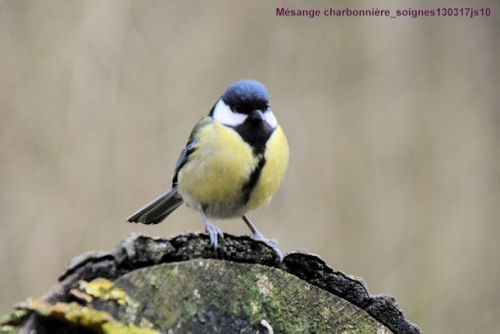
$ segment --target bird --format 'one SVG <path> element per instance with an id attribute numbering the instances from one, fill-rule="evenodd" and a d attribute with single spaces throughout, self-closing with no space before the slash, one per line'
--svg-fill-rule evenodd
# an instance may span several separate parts
<path id="1" fill-rule="evenodd" d="M 221 219 L 241 218 L 251 230 L 254 238 L 264 242 L 272 248 L 281 261 L 283 257 L 275 240 L 266 238 L 248 218 L 247 213 L 269 202 L 282 183 L 289 162 L 289 148 L 287 138 L 272 111 L 266 87 L 258 81 L 249 79 L 239 81 L 229 86 L 213 106 L 208 115 L 200 120 L 191 131 L 189 138 L 176 163 L 171 188 L 135 212 L 128 218 L 128 222 L 147 224 L 158 224 L 184 203 L 201 214 L 211 245 L 215 250 L 218 246 L 219 238 L 223 239 L 223 234 L 220 228 L 211 222 L 212 218 Z"/>

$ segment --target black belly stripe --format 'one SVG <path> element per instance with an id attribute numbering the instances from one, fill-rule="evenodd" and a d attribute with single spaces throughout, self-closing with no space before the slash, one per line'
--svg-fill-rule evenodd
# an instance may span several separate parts
<path id="1" fill-rule="evenodd" d="M 242 186 L 243 202 L 245 204 L 247 204 L 250 198 L 251 194 L 255 187 L 256 186 L 261 174 L 262 170 L 265 165 L 266 161 L 265 157 L 263 155 L 259 155 L 259 160 L 257 165 L 250 175 L 250 176 L 246 183 Z"/>
<path id="2" fill-rule="evenodd" d="M 262 170 L 266 164 L 266 160 L 264 156 L 266 148 L 267 142 L 273 133 L 275 129 L 271 127 L 265 122 L 262 119 L 249 116 L 244 123 L 232 128 L 237 132 L 245 142 L 251 146 L 254 156 L 257 157 L 258 161 L 257 165 L 250 175 L 247 181 L 242 185 L 242 196 L 243 204 L 247 204 L 250 199 L 251 195 L 259 180 Z"/>

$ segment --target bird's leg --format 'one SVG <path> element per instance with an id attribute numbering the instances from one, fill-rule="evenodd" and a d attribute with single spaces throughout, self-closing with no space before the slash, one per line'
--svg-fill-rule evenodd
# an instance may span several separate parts
<path id="1" fill-rule="evenodd" d="M 205 226 L 205 230 L 209 236 L 210 238 L 210 242 L 213 248 L 217 250 L 218 242 L 218 238 L 220 235 L 221 239 L 223 238 L 223 234 L 220 228 L 211 223 L 210 222 L 203 208 L 200 211 L 204 221 Z"/>
<path id="2" fill-rule="evenodd" d="M 266 238 L 244 214 L 242 218 L 244 222 L 245 222 L 252 232 L 253 235 L 256 240 L 258 240 L 262 241 L 273 249 L 275 253 L 278 257 L 280 261 L 280 263 L 283 259 L 283 255 L 281 251 L 279 250 L 278 245 L 276 240 Z"/>

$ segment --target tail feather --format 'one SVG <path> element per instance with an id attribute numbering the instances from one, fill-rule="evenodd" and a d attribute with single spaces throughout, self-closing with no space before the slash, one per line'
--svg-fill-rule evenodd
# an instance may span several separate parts
<path id="1" fill-rule="evenodd" d="M 133 214 L 128 218 L 128 222 L 140 223 L 147 224 L 158 224 L 163 220 L 171 213 L 181 205 L 183 204 L 183 200 L 175 187 L 168 191 L 144 206 Z"/>

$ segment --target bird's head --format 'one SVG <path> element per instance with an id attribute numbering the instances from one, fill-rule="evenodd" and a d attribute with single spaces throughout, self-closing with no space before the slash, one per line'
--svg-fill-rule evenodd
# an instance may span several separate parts
<path id="1" fill-rule="evenodd" d="M 266 87 L 260 82 L 253 80 L 241 80 L 227 88 L 225 92 L 215 105 L 210 114 L 213 119 L 225 125 L 233 127 L 237 127 L 245 124 L 254 127 L 264 126 L 273 129 L 277 127 L 277 121 L 270 107 L 268 93 Z"/>

